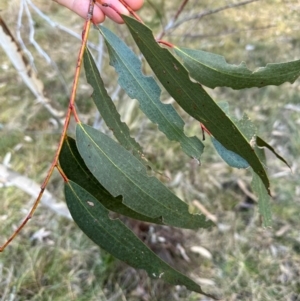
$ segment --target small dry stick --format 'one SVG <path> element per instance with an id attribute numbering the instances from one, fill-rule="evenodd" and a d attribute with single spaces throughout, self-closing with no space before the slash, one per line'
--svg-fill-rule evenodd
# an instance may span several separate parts
<path id="1" fill-rule="evenodd" d="M 84 26 L 82 39 L 82 43 L 78 57 L 74 80 L 67 113 L 62 133 L 60 139 L 58 147 L 56 151 L 55 156 L 51 165 L 49 169 L 46 177 L 41 187 L 41 190 L 30 211 L 21 224 L 9 238 L 0 248 L 1 253 L 11 242 L 18 234 L 32 217 L 37 208 L 39 204 L 46 187 L 48 184 L 52 174 L 55 168 L 58 168 L 59 172 L 63 175 L 61 172 L 61 169 L 58 165 L 59 157 L 62 147 L 67 132 L 72 112 L 77 122 L 79 121 L 79 119 L 74 106 L 76 93 L 82 62 L 83 57 L 86 45 L 89 31 L 91 25 L 91 21 L 93 13 L 94 4 L 94 0 L 90 0 L 90 4 L 86 22 Z M 66 180 L 65 176 L 63 180 Z"/>
<path id="2" fill-rule="evenodd" d="M 260 1 L 258 0 L 248 0 L 237 3 L 233 3 L 214 9 L 210 10 L 206 10 L 200 13 L 191 15 L 181 19 L 177 21 L 179 16 L 183 11 L 184 8 L 188 1 L 184 0 L 183 1 L 177 12 L 173 18 L 158 36 L 157 39 L 161 39 L 162 37 L 178 27 L 184 23 L 193 20 L 199 20 L 204 17 L 210 15 L 226 10 L 249 4 L 255 2 Z"/>
<path id="3" fill-rule="evenodd" d="M 189 0 L 183 0 L 182 4 L 180 6 L 177 11 L 175 15 L 164 28 L 160 34 L 158 35 L 157 40 L 161 40 L 162 38 L 170 28 L 172 28 L 174 24 L 178 18 L 179 16 L 182 12 L 187 4 Z"/>
<path id="4" fill-rule="evenodd" d="M 185 23 L 185 22 L 197 19 L 198 20 L 206 16 L 218 13 L 225 10 L 234 8 L 256 2 L 260 0 L 248 0 L 237 3 L 227 4 L 227 5 L 214 9 L 210 10 L 206 10 L 203 12 L 189 16 L 175 23 L 170 29 L 174 29 L 179 26 L 183 23 Z"/>
<path id="5" fill-rule="evenodd" d="M 218 216 L 214 215 L 207 210 L 198 200 L 194 200 L 193 203 L 193 205 L 199 209 L 206 217 L 215 223 L 219 222 L 218 221 L 217 217 Z"/>

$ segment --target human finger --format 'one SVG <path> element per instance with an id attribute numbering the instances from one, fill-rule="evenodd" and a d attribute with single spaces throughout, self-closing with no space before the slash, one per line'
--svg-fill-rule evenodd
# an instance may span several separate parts
<path id="1" fill-rule="evenodd" d="M 135 11 L 140 9 L 143 5 L 144 1 L 142 0 L 124 0 L 124 3 L 125 1 L 128 5 L 129 6 Z"/>
<path id="2" fill-rule="evenodd" d="M 67 0 L 53 0 L 56 2 L 64 6 L 73 11 L 80 16 L 84 18 L 86 18 L 89 7 L 90 0 L 72 0 L 74 1 Z M 97 6 L 94 6 L 93 16 L 92 20 L 94 24 L 102 23 L 105 19 L 105 15 L 101 9 Z"/>
<path id="3" fill-rule="evenodd" d="M 129 11 L 124 7 L 122 3 L 119 2 L 119 0 L 97 0 L 97 4 L 101 5 L 100 7 L 104 14 L 117 23 L 125 23 L 120 15 L 122 14 L 125 15 L 129 15 Z M 109 6 L 104 6 L 102 5 L 103 3 L 108 5 Z"/>

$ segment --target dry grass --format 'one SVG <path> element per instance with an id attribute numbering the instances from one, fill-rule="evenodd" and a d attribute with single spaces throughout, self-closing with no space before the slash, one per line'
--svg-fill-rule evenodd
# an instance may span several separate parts
<path id="1" fill-rule="evenodd" d="M 225 300 L 259 301 L 272 300 L 300 300 L 300 241 L 299 237 L 300 191 L 299 158 L 300 140 L 298 127 L 300 123 L 299 114 L 292 105 L 299 107 L 299 90 L 299 81 L 292 85 L 235 91 L 228 89 L 208 90 L 216 100 L 227 100 L 233 113 L 239 116 L 244 110 L 257 125 L 260 135 L 273 145 L 292 165 L 292 173 L 272 155 L 267 153 L 273 195 L 272 206 L 274 223 L 272 229 L 263 229 L 255 202 L 245 195 L 238 184 L 237 178 L 248 185 L 251 179 L 247 172 L 233 170 L 221 162 L 208 143 L 200 168 L 184 155 L 176 144 L 168 141 L 155 127 L 147 122 L 127 97 L 121 93 L 116 103 L 121 113 L 144 148 L 148 157 L 157 168 L 172 179 L 168 182 L 162 179 L 178 196 L 187 201 L 197 200 L 218 218 L 218 226 L 211 231 L 185 232 L 185 247 L 193 263 L 180 267 L 202 284 L 204 290 L 221 293 Z M 110 256 L 92 244 L 72 222 L 41 206 L 32 220 L 6 251 L 0 255 L 0 300 L 208 300 L 202 296 L 188 292 L 183 288 L 174 288 L 149 280 L 143 272 L 136 272 L 113 260 Z M 299 58 L 299 36 L 298 23 L 299 1 L 257 1 L 244 7 L 225 11 L 204 18 L 200 21 L 187 23 L 165 38 L 181 45 L 221 53 L 230 62 L 239 64 L 243 59 L 252 68 L 271 62 L 286 61 Z M 21 81 L 11 64 L 0 48 L 0 161 L 9 151 L 12 155 L 10 163 L 12 169 L 40 183 L 43 179 L 52 158 L 60 131 L 51 122 L 49 114 L 42 106 L 36 104 L 34 98 Z M 36 15 L 36 39 L 56 63 L 67 84 L 66 88 L 56 73 L 36 52 L 26 39 L 27 27 L 22 30 L 24 39 L 35 58 L 40 78 L 44 83 L 47 96 L 57 108 L 65 108 L 68 100 L 65 90 L 70 88 L 80 42 L 67 34 L 52 28 Z M 0 191 L 1 201 L 0 215 L 1 241 L 11 234 L 30 206 L 30 197 L 13 187 L 2 187 Z M 160 23 L 166 24 L 174 12 L 174 1 L 151 1 L 158 9 L 154 13 L 149 0 L 141 13 L 157 33 L 161 30 Z M 35 1 L 44 12 L 56 21 L 80 33 L 83 21 L 51 2 Z M 95 117 L 94 108 L 89 97 L 90 91 L 82 77 L 78 98 L 78 105 L 84 120 L 93 124 Z M 190 1 L 187 12 L 200 12 L 204 9 L 225 5 L 228 1 L 223 0 L 207 1 Z M 116 84 L 112 69 L 108 66 L 106 53 L 104 53 L 104 79 L 110 91 L 114 91 Z M 63 187 L 58 175 L 54 175 L 49 188 L 58 199 L 63 199 Z M 197 123 L 181 112 L 186 121 L 188 134 L 201 136 Z M 192 254 L 188 249 L 193 246 L 201 246 L 209 251 L 213 258 Z M 11 28 L 15 27 L 17 0 L 5 18 Z M 120 29 L 111 24 L 106 23 L 127 39 L 124 26 Z M 96 43 L 98 38 L 93 31 L 92 41 Z M 255 48 L 249 52 L 246 45 L 251 45 Z M 36 232 L 41 234 L 38 239 L 34 239 Z M 190 206 L 193 211 L 199 210 L 194 206 Z M 181 259 L 174 259 L 179 266 Z"/>

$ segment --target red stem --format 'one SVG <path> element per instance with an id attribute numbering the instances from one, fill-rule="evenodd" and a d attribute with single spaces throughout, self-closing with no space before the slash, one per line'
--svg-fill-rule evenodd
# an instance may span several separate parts
<path id="1" fill-rule="evenodd" d="M 156 39 L 157 43 L 163 44 L 171 48 L 174 48 L 175 46 L 169 42 L 162 40 L 157 40 Z"/>
<path id="2" fill-rule="evenodd" d="M 74 79 L 72 90 L 70 98 L 69 105 L 64 124 L 63 129 L 56 152 L 52 163 L 47 173 L 47 175 L 41 187 L 39 194 L 32 207 L 30 211 L 23 221 L 15 231 L 1 247 L 0 245 L 0 252 L 2 252 L 11 242 L 18 234 L 32 217 L 38 206 L 55 168 L 59 168 L 58 169 L 62 175 L 61 170 L 58 163 L 59 157 L 67 131 L 70 122 L 71 114 L 73 113 L 77 122 L 80 122 L 74 106 L 76 93 L 82 61 L 83 56 L 85 49 L 92 18 L 93 13 L 94 1 L 90 0 L 90 5 L 86 21 L 84 26 L 83 33 L 83 38 L 81 48 L 79 53 L 78 58 Z M 66 181 L 68 177 L 63 176 L 64 180 Z"/>

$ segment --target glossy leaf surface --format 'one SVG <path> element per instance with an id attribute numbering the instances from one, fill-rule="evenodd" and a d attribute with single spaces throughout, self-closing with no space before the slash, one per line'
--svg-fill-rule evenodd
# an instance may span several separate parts
<path id="1" fill-rule="evenodd" d="M 215 102 L 209 96 L 199 83 L 191 82 L 188 72 L 172 54 L 166 49 L 159 46 L 153 36 L 152 32 L 148 27 L 129 17 L 123 16 L 124 20 L 128 27 L 136 43 L 159 80 L 165 88 L 170 94 L 185 111 L 197 120 L 201 122 L 220 143 L 227 149 L 237 154 L 246 160 L 262 180 L 262 181 L 269 192 L 269 180 L 262 164 L 247 140 L 237 127 Z"/>
<path id="2" fill-rule="evenodd" d="M 193 158 L 199 159 L 203 151 L 203 143 L 196 137 L 187 137 L 184 132 L 184 122 L 171 104 L 165 104 L 160 101 L 161 89 L 152 77 L 144 75 L 141 68 L 141 62 L 129 47 L 119 38 L 105 27 L 101 26 L 99 29 L 105 39 L 110 57 L 110 63 L 115 69 L 119 76 L 118 81 L 120 85 L 126 92 L 128 96 L 139 101 L 140 107 L 147 117 L 154 123 L 158 125 L 159 130 L 165 134 L 169 140 L 178 141 L 186 154 Z"/>
<path id="3" fill-rule="evenodd" d="M 104 187 L 108 191 L 115 197 L 119 196 L 123 196 L 123 204 L 139 213 L 155 219 L 162 218 L 162 222 L 169 225 L 184 228 L 194 229 L 203 227 L 206 228 L 212 225 L 211 221 L 206 221 L 205 215 L 193 215 L 189 213 L 187 204 L 183 202 L 162 184 L 158 179 L 147 175 L 146 168 L 142 163 L 129 152 L 113 140 L 104 134 L 86 125 L 78 124 L 76 128 L 76 141 L 78 150 L 86 165 L 91 172 Z"/>
<path id="4" fill-rule="evenodd" d="M 163 261 L 144 244 L 118 219 L 111 220 L 107 209 L 100 204 L 92 195 L 74 182 L 70 181 L 65 184 L 65 192 L 67 204 L 73 219 L 80 228 L 92 241 L 115 257 L 135 268 L 146 270 L 148 274 L 151 278 L 161 279 L 173 285 L 184 285 L 190 290 L 200 293 L 205 294 L 199 285 L 184 275 L 174 269 Z"/>
<path id="5" fill-rule="evenodd" d="M 138 213 L 131 209 L 125 206 L 122 202 L 122 197 L 113 197 L 98 181 L 92 174 L 86 166 L 77 149 L 75 140 L 69 137 L 66 137 L 59 158 L 61 166 L 64 172 L 68 179 L 78 184 L 83 188 L 93 195 L 100 203 L 108 209 L 112 211 L 134 219 L 152 223 L 161 224 L 162 222 L 160 218 L 155 219 Z"/>
<path id="6" fill-rule="evenodd" d="M 294 83 L 300 74 L 300 60 L 290 62 L 274 64 L 268 64 L 264 67 L 260 67 L 253 71 L 249 70 L 244 62 L 239 65 L 228 64 L 223 56 L 203 51 L 179 47 L 175 47 L 175 52 L 183 61 L 185 66 L 189 71 L 191 76 L 202 84 L 210 88 L 221 87 L 230 87 L 234 89 L 241 89 L 255 87 L 263 87 L 269 85 L 280 85 L 286 82 Z"/>

